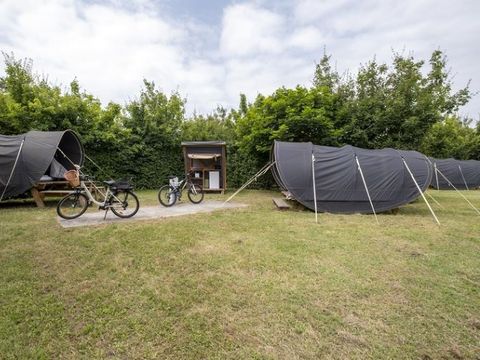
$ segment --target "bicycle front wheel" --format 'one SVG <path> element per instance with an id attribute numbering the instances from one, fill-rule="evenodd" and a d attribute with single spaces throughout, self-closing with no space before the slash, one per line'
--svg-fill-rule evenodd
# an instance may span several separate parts
<path id="1" fill-rule="evenodd" d="M 87 210 L 88 206 L 88 200 L 87 196 L 81 193 L 74 193 L 66 195 L 64 198 L 63 197 L 57 205 L 57 214 L 61 217 L 68 220 L 77 218 L 83 214 Z"/>
<path id="2" fill-rule="evenodd" d="M 112 195 L 111 205 L 111 209 L 113 213 L 117 216 L 121 218 L 129 218 L 134 216 L 138 212 L 139 208 L 139 201 L 137 197 L 133 192 L 128 190 L 117 193 L 114 197 Z"/>
<path id="3" fill-rule="evenodd" d="M 188 197 L 191 202 L 195 204 L 199 204 L 203 199 L 204 198 L 204 194 L 203 190 L 201 186 L 197 184 L 191 184 L 188 191 Z"/>
<path id="4" fill-rule="evenodd" d="M 175 204 L 175 203 L 177 199 L 176 193 L 174 188 L 169 185 L 164 185 L 166 186 L 161 187 L 158 194 L 158 198 L 160 203 L 164 206 L 169 207 Z"/>

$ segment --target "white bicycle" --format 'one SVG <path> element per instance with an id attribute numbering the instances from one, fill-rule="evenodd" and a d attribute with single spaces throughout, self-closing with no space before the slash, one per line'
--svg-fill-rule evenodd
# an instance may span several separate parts
<path id="1" fill-rule="evenodd" d="M 68 220 L 77 218 L 83 214 L 87 209 L 89 205 L 94 204 L 98 206 L 100 210 L 105 210 L 105 218 L 107 213 L 109 209 L 117 216 L 121 218 L 129 218 L 135 215 L 139 209 L 139 203 L 138 198 L 133 191 L 133 186 L 127 182 L 121 181 L 117 182 L 112 180 L 103 182 L 107 188 L 106 193 L 98 192 L 103 196 L 103 201 L 97 201 L 85 183 L 88 179 L 88 176 L 80 175 L 78 166 L 77 170 L 70 170 L 65 173 L 65 177 L 70 183 L 74 187 L 74 191 L 61 199 L 57 206 L 57 214 L 61 217 Z"/>

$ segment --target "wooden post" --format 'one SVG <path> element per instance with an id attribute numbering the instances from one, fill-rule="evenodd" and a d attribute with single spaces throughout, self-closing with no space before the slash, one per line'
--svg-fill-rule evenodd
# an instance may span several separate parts
<path id="1" fill-rule="evenodd" d="M 36 187 L 34 187 L 31 189 L 31 193 L 34 200 L 38 208 L 44 208 L 45 206 L 45 204 L 40 193 Z"/>
<path id="2" fill-rule="evenodd" d="M 187 148 L 184 144 L 182 147 L 183 152 L 184 162 L 185 176 L 190 170 L 190 163 L 189 165 L 190 160 L 187 155 Z"/>

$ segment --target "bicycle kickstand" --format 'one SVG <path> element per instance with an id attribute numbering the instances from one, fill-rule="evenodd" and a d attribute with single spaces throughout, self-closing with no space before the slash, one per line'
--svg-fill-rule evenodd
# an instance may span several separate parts
<path id="1" fill-rule="evenodd" d="M 105 210 L 104 219 L 102 220 L 106 220 L 107 214 L 109 209 L 108 206 Z"/>

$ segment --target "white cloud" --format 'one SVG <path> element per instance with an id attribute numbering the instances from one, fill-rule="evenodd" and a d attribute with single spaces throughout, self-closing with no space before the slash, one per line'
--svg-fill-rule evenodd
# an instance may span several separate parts
<path id="1" fill-rule="evenodd" d="M 413 52 L 416 58 L 428 60 L 433 51 L 440 48 L 448 55 L 449 64 L 456 72 L 454 88 L 463 87 L 472 78 L 471 86 L 473 90 L 480 90 L 480 71 L 475 61 L 480 55 L 480 47 L 476 38 L 480 30 L 480 24 L 477 20 L 477 15 L 480 11 L 480 3 L 472 0 L 462 0 L 454 3 L 444 0 L 404 1 L 400 2 L 391 0 L 382 1 L 372 0 L 357 1 L 349 0 L 330 1 L 302 0 L 293 5 L 294 23 L 313 26 L 327 36 L 325 44 L 328 52 L 337 60 L 339 69 L 355 71 L 360 63 L 365 63 L 375 56 L 378 61 L 389 63 L 392 57 L 392 50 Z M 480 100 L 477 95 L 461 112 L 479 119 L 480 114 Z"/>
<path id="2" fill-rule="evenodd" d="M 328 16 L 342 16 L 342 9 L 344 9 L 351 5 L 351 1 L 347 0 L 340 0 L 334 1 L 330 0 L 299 0 L 294 7 L 294 14 L 297 21 L 301 23 L 313 23 L 326 18 Z"/>
<path id="3" fill-rule="evenodd" d="M 226 56 L 237 55 L 241 56 L 254 55 L 260 53 L 279 53 L 282 49 L 282 44 L 281 40 L 278 36 L 285 25 L 283 17 L 271 11 L 259 7 L 253 4 L 246 3 L 229 6 L 225 9 L 223 18 L 221 40 L 221 50 Z"/>
<path id="4" fill-rule="evenodd" d="M 480 30 L 480 23 L 476 18 L 480 10 L 480 3 L 472 0 L 461 0 L 454 4 L 448 1 L 408 1 L 303 0 L 294 2 L 263 0 L 237 2 L 223 7 L 219 23 L 208 23 L 195 18 L 195 14 L 179 17 L 167 11 L 167 3 L 151 0 L 112 0 L 84 2 L 80 0 L 0 0 L 0 50 L 14 52 L 17 57 L 28 57 L 34 59 L 34 70 L 48 75 L 51 80 L 66 85 L 76 77 L 86 90 L 100 97 L 104 103 L 113 100 L 121 103 L 137 96 L 144 77 L 154 81 L 167 93 L 178 89 L 182 95 L 188 97 L 188 111 L 209 112 L 219 104 L 226 106 L 237 106 L 240 92 L 244 92 L 251 101 L 259 93 L 270 93 L 280 86 L 310 85 L 315 63 L 323 54 L 324 47 L 332 54 L 340 71 L 348 69 L 355 72 L 359 65 L 376 56 L 377 60 L 389 62 L 392 56 L 392 49 L 413 51 L 418 58 L 428 59 L 433 50 L 440 48 L 448 54 L 451 65 L 456 73 L 455 82 L 457 87 L 463 86 L 471 77 L 474 90 L 480 89 L 480 71 L 477 66 L 480 50 L 476 37 Z M 464 111 L 477 118 L 480 111 L 480 99 L 476 97 Z M 4 65 L 0 63 L 0 73 Z"/>
<path id="5" fill-rule="evenodd" d="M 294 30 L 292 34 L 287 38 L 287 45 L 293 48 L 293 49 L 297 48 L 302 50 L 311 51 L 315 50 L 322 49 L 329 40 L 329 39 L 321 30 L 314 26 L 305 26 Z"/>
<path id="6" fill-rule="evenodd" d="M 111 100 L 123 102 L 138 95 L 144 77 L 155 82 L 165 91 L 169 92 L 180 88 L 185 92 L 189 92 L 194 96 L 202 94 L 202 84 L 192 82 L 196 86 L 192 90 L 188 88 L 195 76 L 191 70 L 198 69 L 198 60 L 191 57 L 189 42 L 193 41 L 200 27 L 196 28 L 190 23 L 179 26 L 157 16 L 151 11 L 134 11 L 109 4 L 80 4 L 72 0 L 40 2 L 33 1 L 20 7 L 17 1 L 8 0 L 0 3 L 0 12 L 6 21 L 0 23 L 0 34 L 6 34 L 5 38 L 0 36 L 0 50 L 14 52 L 17 57 L 29 57 L 33 59 L 35 69 L 41 73 L 48 74 L 51 80 L 66 85 L 76 77 L 86 89 L 106 102 Z M 212 71 L 204 71 L 202 78 L 205 84 L 210 82 L 209 74 L 215 77 Z"/>

